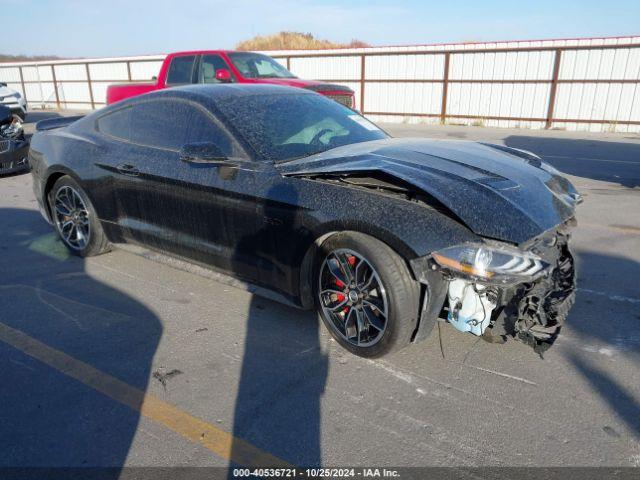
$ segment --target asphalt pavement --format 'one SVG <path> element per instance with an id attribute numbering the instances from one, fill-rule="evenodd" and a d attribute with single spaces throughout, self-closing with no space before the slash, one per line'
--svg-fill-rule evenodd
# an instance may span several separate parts
<path id="1" fill-rule="evenodd" d="M 224 279 L 191 271 L 121 248 L 92 259 L 71 258 L 37 211 L 29 174 L 0 177 L 0 466 L 226 466 L 231 461 L 259 464 L 264 459 L 300 466 L 640 466 L 640 136 L 626 135 L 393 124 L 383 126 L 396 136 L 423 136 L 495 142 L 535 152 L 568 176 L 584 196 L 573 241 L 579 272 L 578 298 L 557 343 L 541 358 L 522 343 L 490 344 L 443 324 L 425 341 L 380 360 L 366 360 L 348 354 L 333 341 L 314 315 L 264 299 Z M 28 121 L 52 115 L 37 111 Z"/>

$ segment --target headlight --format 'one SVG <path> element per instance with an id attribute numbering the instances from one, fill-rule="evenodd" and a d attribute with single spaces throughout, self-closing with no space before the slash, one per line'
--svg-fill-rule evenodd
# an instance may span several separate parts
<path id="1" fill-rule="evenodd" d="M 549 265 L 536 255 L 513 248 L 470 244 L 451 247 L 438 251 L 432 254 L 433 259 L 439 266 L 464 276 L 491 283 L 515 283 L 531 280 L 546 269 Z"/>

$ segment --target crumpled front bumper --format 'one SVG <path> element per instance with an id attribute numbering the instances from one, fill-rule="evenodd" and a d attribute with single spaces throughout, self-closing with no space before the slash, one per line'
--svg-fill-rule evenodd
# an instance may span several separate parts
<path id="1" fill-rule="evenodd" d="M 466 330 L 478 334 L 482 333 L 482 338 L 492 343 L 504 343 L 509 336 L 532 346 L 540 355 L 554 343 L 575 300 L 576 282 L 575 262 L 569 248 L 569 237 L 568 228 L 574 224 L 573 219 L 557 230 L 548 232 L 525 247 L 543 259 L 550 266 L 537 275 L 522 282 L 508 285 L 464 279 L 483 298 L 477 300 L 487 307 L 485 319 L 490 317 L 480 330 L 476 328 Z M 425 287 L 426 292 L 416 341 L 424 338 L 430 329 L 424 327 L 433 325 L 437 319 L 450 321 L 457 329 L 464 331 L 451 306 L 451 299 L 447 303 L 447 290 L 451 298 L 451 287 L 460 277 L 456 273 L 441 267 L 427 256 L 412 261 L 411 266 L 415 276 Z"/>
<path id="2" fill-rule="evenodd" d="M 568 243 L 560 243 L 558 247 L 558 255 L 555 262 L 547 275 L 530 284 L 517 285 L 503 293 L 504 298 L 502 308 L 493 323 L 490 336 L 511 336 L 533 347 L 536 352 L 541 354 L 549 348 L 556 340 L 572 306 L 575 302 L 576 288 L 576 272 L 574 259 L 569 249 Z"/>
<path id="3" fill-rule="evenodd" d="M 28 160 L 29 142 L 25 140 L 14 140 L 0 139 L 0 175 L 9 174 L 29 170 Z"/>

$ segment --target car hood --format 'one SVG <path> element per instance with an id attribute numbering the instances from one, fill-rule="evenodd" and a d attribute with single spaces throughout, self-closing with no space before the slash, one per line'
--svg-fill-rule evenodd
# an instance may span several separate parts
<path id="1" fill-rule="evenodd" d="M 381 172 L 409 184 L 419 192 L 435 199 L 448 209 L 476 234 L 517 244 L 523 243 L 559 225 L 572 217 L 580 197 L 570 182 L 536 156 L 528 152 L 501 146 L 474 142 L 424 139 L 385 139 L 340 147 L 306 158 L 277 164 L 283 175 L 292 176 L 342 175 Z"/>
<path id="2" fill-rule="evenodd" d="M 0 98 L 10 96 L 15 95 L 16 91 L 11 89 L 7 87 L 0 87 Z"/>

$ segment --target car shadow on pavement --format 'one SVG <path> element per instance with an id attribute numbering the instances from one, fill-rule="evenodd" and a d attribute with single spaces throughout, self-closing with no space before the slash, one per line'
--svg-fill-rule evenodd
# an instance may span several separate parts
<path id="1" fill-rule="evenodd" d="M 297 466 L 318 466 L 322 464 L 321 443 L 321 401 L 328 373 L 328 358 L 320 346 L 319 318 L 309 312 L 295 311 L 291 308 L 254 295 L 248 313 L 244 351 L 234 415 L 232 458 L 242 458 L 242 439 L 279 458 Z M 271 188 L 267 198 L 289 199 L 286 205 L 270 200 L 261 206 L 263 219 L 278 219 L 282 222 L 266 223 L 253 234 L 242 239 L 237 246 L 233 268 L 244 270 L 242 250 L 254 248 L 256 242 L 269 242 L 265 249 L 275 252 L 286 252 L 293 244 L 281 244 L 278 239 L 296 238 L 296 209 L 291 205 L 296 205 L 297 191 L 282 185 Z M 292 265 L 282 265 L 282 269 L 296 268 Z M 230 469 L 229 478 L 236 478 Z M 275 260 L 274 269 L 278 268 Z"/>
<path id="2" fill-rule="evenodd" d="M 640 358 L 640 310 L 637 295 L 633 295 L 627 283 L 630 279 L 640 278 L 640 263 L 628 258 L 589 252 L 578 252 L 578 292 L 576 302 L 567 319 L 567 324 L 578 343 L 566 353 L 567 359 L 637 439 L 640 439 L 640 396 L 636 385 L 623 384 L 622 378 L 633 378 Z M 609 306 L 596 314 L 593 310 L 593 304 Z"/>
<path id="3" fill-rule="evenodd" d="M 520 135 L 516 136 L 511 135 L 505 138 L 503 143 L 507 146 L 531 151 L 563 173 L 579 177 L 619 184 L 624 187 L 633 188 L 640 186 L 640 141 L 634 142 L 624 142 L 533 136 Z"/>
<path id="4" fill-rule="evenodd" d="M 33 210 L 5 208 L 0 210 L 0 325 L 5 331 L 18 331 L 44 344 L 32 348 L 47 358 L 47 346 L 76 359 L 68 363 L 68 375 L 36 359 L 14 343 L 0 340 L 0 361 L 3 385 L 0 389 L 0 467 L 28 468 L 39 467 L 110 467 L 100 478 L 118 478 L 128 456 L 139 424 L 139 410 L 116 402 L 72 377 L 75 360 L 83 362 L 144 392 L 147 388 L 152 363 L 162 332 L 161 322 L 151 311 L 121 288 L 101 282 L 88 273 L 84 259 L 71 256 L 39 213 Z M 141 403 L 141 395 L 131 399 L 131 404 Z M 48 477 L 47 471 L 41 471 L 42 478 Z"/>
<path id="5" fill-rule="evenodd" d="M 626 426 L 632 433 L 636 440 L 640 439 L 640 402 L 630 391 L 630 386 L 624 385 L 619 382 L 609 373 L 592 362 L 579 355 L 571 354 L 567 356 L 571 363 L 575 368 L 589 383 L 592 388 L 607 404 L 615 414 Z M 610 426 L 604 425 L 603 430 L 613 436 L 620 437 L 621 434 Z"/>
<path id="6" fill-rule="evenodd" d="M 30 173 L 30 170 L 26 169 L 22 171 L 13 172 L 8 174 L 0 174 L 0 180 L 9 178 L 14 177 L 16 177 Z"/>

